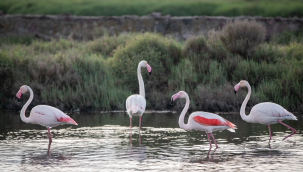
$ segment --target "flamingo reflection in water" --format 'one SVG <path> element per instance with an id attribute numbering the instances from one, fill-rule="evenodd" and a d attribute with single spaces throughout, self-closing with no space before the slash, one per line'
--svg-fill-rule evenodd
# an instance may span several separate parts
<path id="1" fill-rule="evenodd" d="M 139 142 L 138 146 L 133 146 L 132 141 L 132 132 L 130 132 L 130 146 L 129 144 L 130 158 L 133 159 L 134 159 L 140 162 L 142 162 L 146 159 L 146 155 L 145 152 L 146 148 L 141 144 L 141 137 L 139 132 L 139 137 L 138 144 Z"/>

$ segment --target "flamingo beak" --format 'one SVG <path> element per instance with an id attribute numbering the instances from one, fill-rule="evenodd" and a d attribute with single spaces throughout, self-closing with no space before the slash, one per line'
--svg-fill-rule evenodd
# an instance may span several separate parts
<path id="1" fill-rule="evenodd" d="M 149 73 L 150 76 L 151 74 L 151 70 L 152 70 L 150 66 L 147 64 L 147 69 Z"/>
<path id="2" fill-rule="evenodd" d="M 235 95 L 236 93 L 240 87 L 240 83 L 238 83 L 238 84 L 234 86 L 234 89 Z"/>
<path id="3" fill-rule="evenodd" d="M 22 94 L 21 88 L 16 95 L 18 102 L 19 104 L 20 102 L 20 98 Z"/>
<path id="4" fill-rule="evenodd" d="M 180 95 L 180 93 L 177 93 L 173 95 L 171 99 L 171 106 L 173 102 L 173 101 L 179 97 Z"/>

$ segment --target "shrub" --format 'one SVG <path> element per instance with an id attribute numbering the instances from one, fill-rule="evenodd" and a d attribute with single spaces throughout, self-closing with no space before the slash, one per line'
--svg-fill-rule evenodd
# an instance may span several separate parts
<path id="1" fill-rule="evenodd" d="M 188 37 L 186 41 L 183 49 L 182 52 L 183 57 L 186 57 L 194 55 L 202 56 L 204 54 L 208 52 L 208 49 L 206 39 L 203 34 L 199 34 L 201 35 L 192 35 Z"/>
<path id="2" fill-rule="evenodd" d="M 218 86 L 211 86 L 199 85 L 195 91 L 192 97 L 195 100 L 197 108 L 202 110 L 214 112 L 217 111 L 222 111 L 226 112 L 231 111 L 237 111 L 241 106 L 247 93 L 246 91 L 239 91 L 236 96 L 234 93 L 233 85 L 229 83 L 225 83 Z M 250 110 L 253 106 L 259 102 L 255 95 L 253 93 L 249 102 L 248 102 L 246 110 Z"/>
<path id="3" fill-rule="evenodd" d="M 105 57 L 112 56 L 113 54 L 113 50 L 115 50 L 118 46 L 123 44 L 127 40 L 132 37 L 136 35 L 134 34 L 121 34 L 117 36 L 111 36 L 105 35 L 96 39 L 92 41 L 87 41 L 89 42 L 85 43 L 85 49 L 87 52 L 88 53 L 94 53 L 101 54 Z"/>
<path id="4" fill-rule="evenodd" d="M 287 46 L 282 47 L 279 49 L 282 49 L 287 55 L 288 59 L 297 58 L 295 59 L 299 60 L 303 59 L 303 45 L 300 43 L 295 42 L 291 43 Z"/>
<path id="5" fill-rule="evenodd" d="M 76 42 L 69 40 L 59 38 L 61 39 L 57 40 L 54 39 L 48 42 L 43 41 L 39 40 L 33 41 L 31 45 L 36 52 L 46 52 L 53 53 L 53 54 L 59 51 L 68 49 L 74 47 L 76 47 Z"/>
<path id="6" fill-rule="evenodd" d="M 222 30 L 222 33 L 220 34 L 220 38 L 224 45 L 229 51 L 233 53 L 237 53 L 244 56 L 250 56 L 257 46 L 264 41 L 266 33 L 265 27 L 255 21 L 250 21 L 246 19 L 242 21 L 240 20 L 236 20 L 233 22 L 230 21 L 226 23 Z"/>
<path id="7" fill-rule="evenodd" d="M 215 59 L 220 62 L 222 62 L 226 57 L 230 56 L 230 54 L 226 49 L 219 37 L 220 36 L 220 32 L 210 31 L 209 33 L 208 31 L 208 36 L 207 43 L 210 56 L 211 59 Z"/>
<path id="8" fill-rule="evenodd" d="M 280 44 L 287 45 L 293 42 L 303 42 L 303 30 L 298 30 L 293 32 L 285 31 L 280 34 L 273 36 L 271 41 L 276 44 Z"/>
<path id="9" fill-rule="evenodd" d="M 180 53 L 173 54 L 174 57 L 170 57 L 172 56 L 171 50 L 178 52 L 182 51 L 178 43 L 171 39 L 163 37 L 157 34 L 148 33 L 144 33 L 136 36 L 128 40 L 124 45 L 117 48 L 114 52 L 113 57 L 110 61 L 110 63 L 115 74 L 122 81 L 121 83 L 129 86 L 133 92 L 138 92 L 138 88 L 137 69 L 138 64 L 141 60 L 145 60 L 149 63 L 152 68 L 152 75 L 146 80 L 146 72 L 142 71 L 142 75 L 144 79 L 145 83 L 145 89 L 147 93 L 149 89 L 156 88 L 158 91 L 167 88 L 167 77 L 171 71 L 171 67 L 178 61 L 180 57 Z"/>
<path id="10" fill-rule="evenodd" d="M 275 63 L 278 61 L 276 60 L 285 56 L 280 50 L 278 46 L 273 44 L 260 44 L 256 49 L 252 56 L 252 58 L 253 60 L 258 62 L 261 63 L 262 61 L 266 61 L 268 63 Z"/>
<path id="11" fill-rule="evenodd" d="M 256 87 L 257 87 L 260 82 L 265 78 L 269 80 L 274 79 L 280 76 L 284 70 L 284 66 L 280 64 L 266 63 L 267 62 L 258 63 L 252 60 L 242 60 L 242 61 L 238 63 L 238 65 L 234 71 L 233 74 L 233 81 L 247 80 L 250 84 L 251 86 Z"/>
<path id="12" fill-rule="evenodd" d="M 14 35 L 10 36 L 5 36 L 1 37 L 0 41 L 0 45 L 3 44 L 20 44 L 29 45 L 33 42 L 32 41 L 36 40 L 33 36 L 29 35 L 19 36 Z"/>

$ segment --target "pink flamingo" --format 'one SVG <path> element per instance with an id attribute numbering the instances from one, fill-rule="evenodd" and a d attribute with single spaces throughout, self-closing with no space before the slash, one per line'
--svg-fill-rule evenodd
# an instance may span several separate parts
<path id="1" fill-rule="evenodd" d="M 270 102 L 259 103 L 252 108 L 250 114 L 247 116 L 245 113 L 245 108 L 251 94 L 251 88 L 248 82 L 242 79 L 239 83 L 234 86 L 235 93 L 237 92 L 240 87 L 247 87 L 248 89 L 248 93 L 245 99 L 242 104 L 240 111 L 241 118 L 245 121 L 252 123 L 259 123 L 267 125 L 269 130 L 270 139 L 271 141 L 271 132 L 270 125 L 273 124 L 279 123 L 285 126 L 293 131 L 290 135 L 286 136 L 283 140 L 284 140 L 289 137 L 296 133 L 296 130 L 289 126 L 281 122 L 281 121 L 286 119 L 289 120 L 297 120 L 296 116 L 295 116 L 281 106 L 277 104 Z"/>
<path id="2" fill-rule="evenodd" d="M 185 130 L 196 130 L 205 131 L 207 135 L 210 146 L 210 148 L 212 147 L 211 142 L 209 135 L 209 133 L 210 133 L 217 148 L 218 148 L 218 146 L 212 133 L 212 132 L 220 130 L 224 130 L 226 129 L 232 132 L 235 132 L 236 126 L 236 125 L 217 115 L 212 113 L 199 111 L 197 112 L 192 113 L 189 117 L 188 122 L 187 124 L 184 123 L 184 119 L 185 115 L 188 110 L 190 101 L 189 98 L 188 94 L 184 91 L 179 91 L 179 92 L 173 95 L 171 99 L 171 103 L 176 100 L 174 99 L 181 98 L 185 98 L 186 100 L 186 104 L 179 118 L 179 127 Z"/>
<path id="3" fill-rule="evenodd" d="M 141 69 L 142 67 L 146 67 L 150 75 L 151 73 L 151 68 L 146 61 L 140 61 L 138 65 L 137 72 L 139 83 L 139 95 L 137 94 L 132 95 L 127 98 L 126 102 L 126 106 L 127 112 L 130 118 L 130 128 L 132 128 L 132 116 L 139 116 L 139 132 L 140 134 L 141 121 L 141 117 L 143 114 L 145 110 L 146 106 L 145 93 L 144 84 L 141 73 Z"/>
<path id="4" fill-rule="evenodd" d="M 27 92 L 28 90 L 30 93 L 30 97 L 29 99 L 23 107 L 20 114 L 22 121 L 26 123 L 37 124 L 44 126 L 48 129 L 49 145 L 49 149 L 52 142 L 52 140 L 50 130 L 51 127 L 55 127 L 62 124 L 71 124 L 78 125 L 74 120 L 64 113 L 58 109 L 50 106 L 44 105 L 40 105 L 36 106 L 31 110 L 30 115 L 28 118 L 25 116 L 25 112 L 28 106 L 31 102 L 33 99 L 33 93 L 32 89 L 28 86 L 27 85 L 23 85 L 20 89 L 16 95 L 19 100 L 21 96 L 21 95 Z"/>

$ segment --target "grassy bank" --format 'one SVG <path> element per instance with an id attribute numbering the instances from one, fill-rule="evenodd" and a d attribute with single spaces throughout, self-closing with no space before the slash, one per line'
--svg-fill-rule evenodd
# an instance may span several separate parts
<path id="1" fill-rule="evenodd" d="M 252 85 L 252 97 L 248 104 L 248 109 L 258 102 L 269 101 L 277 103 L 292 111 L 303 111 L 303 55 L 302 32 L 290 33 L 284 33 L 275 37 L 271 42 L 264 42 L 264 34 L 262 29 L 256 23 L 245 23 L 257 31 L 248 30 L 241 32 L 242 36 L 237 35 L 233 32 L 229 32 L 228 25 L 221 31 L 210 31 L 207 36 L 197 35 L 190 37 L 184 42 L 178 42 L 173 39 L 150 33 L 124 34 L 117 36 L 104 35 L 91 41 L 83 42 L 61 39 L 48 42 L 42 41 L 29 37 L 7 37 L 0 40 L 0 63 L 1 89 L 0 93 L 1 107 L 5 109 L 20 109 L 28 98 L 28 94 L 22 97 L 22 103 L 18 105 L 15 95 L 21 85 L 28 85 L 33 89 L 35 96 L 32 105 L 45 104 L 54 106 L 64 110 L 108 110 L 125 109 L 125 101 L 128 96 L 138 92 L 138 83 L 136 73 L 136 69 L 139 61 L 145 59 L 151 66 L 153 70 L 151 77 L 142 69 L 145 86 L 147 102 L 147 109 L 166 110 L 183 108 L 183 102 L 179 100 L 175 106 L 169 105 L 171 95 L 181 90 L 188 92 L 191 100 L 190 110 L 221 111 L 235 111 L 239 109 L 247 93 L 245 88 L 236 95 L 233 92 L 233 86 L 244 78 Z M 244 42 L 240 38 L 244 36 L 249 40 Z M 245 22 L 239 24 L 244 26 Z M 231 25 L 230 27 L 240 27 Z"/>
<path id="2" fill-rule="evenodd" d="M 132 0 L 112 0 L 108 1 L 104 0 L 54 0 L 50 1 L 44 0 L 2 0 L 0 3 L 0 9 L 6 14 L 45 14 L 43 15 L 51 14 L 55 15 L 68 13 L 73 15 L 94 16 L 110 16 L 133 15 L 138 15 L 140 16 L 150 14 L 153 12 L 160 12 L 164 15 L 181 16 L 193 16 L 197 15 L 218 16 L 231 16 L 229 17 L 245 15 L 252 16 L 274 17 L 278 16 L 283 17 L 295 17 L 293 16 L 302 17 L 303 15 L 303 4 L 301 0 L 255 0 L 251 1 L 243 0 L 216 0 L 212 1 L 208 0 Z"/>

